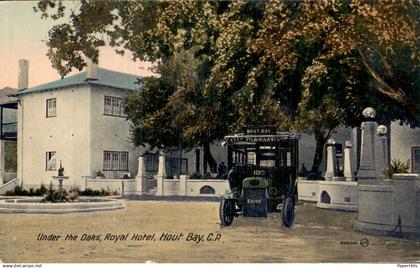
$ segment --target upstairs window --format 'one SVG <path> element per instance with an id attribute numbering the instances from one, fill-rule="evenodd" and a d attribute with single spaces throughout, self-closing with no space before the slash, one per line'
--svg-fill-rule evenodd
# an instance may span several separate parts
<path id="1" fill-rule="evenodd" d="M 106 96 L 104 98 L 104 114 L 107 115 L 116 116 L 125 117 L 124 109 L 123 104 L 123 99 L 121 98 Z"/>
<path id="2" fill-rule="evenodd" d="M 46 104 L 46 117 L 55 117 L 56 115 L 56 98 L 52 98 L 54 99 L 47 99 Z"/>
<path id="3" fill-rule="evenodd" d="M 128 171 L 128 152 L 127 152 L 126 152 L 104 151 L 104 155 L 103 170 L 108 171 Z"/>

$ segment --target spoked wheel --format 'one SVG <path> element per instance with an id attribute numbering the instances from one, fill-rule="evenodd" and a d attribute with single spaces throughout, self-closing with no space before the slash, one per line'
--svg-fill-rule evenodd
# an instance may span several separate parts
<path id="1" fill-rule="evenodd" d="M 230 226 L 233 222 L 234 217 L 235 213 L 235 204 L 234 200 L 227 199 L 223 198 L 221 201 L 220 205 L 219 214 L 222 226 Z"/>
<path id="2" fill-rule="evenodd" d="M 294 202 L 292 197 L 287 197 L 283 200 L 282 204 L 281 213 L 281 218 L 284 226 L 289 227 L 293 224 L 294 218 Z"/>

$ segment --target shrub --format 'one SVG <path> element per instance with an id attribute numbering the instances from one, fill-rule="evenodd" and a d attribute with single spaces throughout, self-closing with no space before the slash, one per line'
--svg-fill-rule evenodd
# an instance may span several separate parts
<path id="1" fill-rule="evenodd" d="M 16 185 L 14 189 L 15 190 L 9 191 L 8 190 L 5 194 L 5 195 L 12 196 L 28 196 L 29 194 L 29 192 L 28 191 L 24 189 L 22 185 Z"/>
<path id="2" fill-rule="evenodd" d="M 80 186 L 72 186 L 69 190 L 69 192 L 75 192 L 80 193 L 81 191 L 79 187 Z"/>
<path id="3" fill-rule="evenodd" d="M 86 188 L 84 191 L 80 191 L 79 194 L 79 195 L 84 196 L 105 196 L 116 195 L 119 193 L 116 191 L 112 192 L 109 190 L 102 189 L 100 190 L 94 190 L 90 188 Z"/>
<path id="4" fill-rule="evenodd" d="M 69 199 L 69 194 L 64 190 L 51 190 L 53 191 L 48 191 L 46 195 L 42 201 L 46 202 L 59 203 L 65 202 L 69 202 L 70 198 Z"/>
<path id="5" fill-rule="evenodd" d="M 101 177 L 102 179 L 105 178 L 105 174 L 100 170 L 98 170 L 98 172 L 97 170 L 95 174 L 96 176 L 97 177 Z"/>
<path id="6" fill-rule="evenodd" d="M 48 188 L 43 184 L 41 184 L 40 188 L 35 189 L 35 193 L 34 191 L 35 196 L 43 196 L 48 192 Z"/>
<path id="7" fill-rule="evenodd" d="M 24 189 L 22 185 L 17 185 L 13 190 L 9 191 L 6 192 L 5 195 L 10 196 L 42 196 L 46 193 L 48 189 L 44 186 L 46 185 L 41 184 L 40 188 L 35 188 L 37 189 L 31 188 L 30 187 L 29 191 Z"/>
<path id="8" fill-rule="evenodd" d="M 49 202 L 56 203 L 69 202 L 69 194 L 64 189 L 58 190 L 54 190 L 53 187 L 52 182 L 51 182 L 47 192 L 41 202 Z"/>
<path id="9" fill-rule="evenodd" d="M 393 159 L 389 168 L 385 169 L 384 172 L 385 177 L 392 180 L 393 174 L 400 173 L 408 173 L 410 166 L 408 161 L 405 163 L 401 161 L 398 159 Z"/>

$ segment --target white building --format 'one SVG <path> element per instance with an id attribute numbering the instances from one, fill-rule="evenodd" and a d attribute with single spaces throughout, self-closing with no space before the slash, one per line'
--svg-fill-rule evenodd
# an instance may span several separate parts
<path id="1" fill-rule="evenodd" d="M 107 178 L 123 178 L 125 174 L 136 176 L 138 151 L 130 141 L 130 124 L 124 115 L 122 100 L 126 95 L 136 91 L 138 87 L 135 83 L 138 77 L 134 75 L 126 74 L 99 68 L 94 64 L 90 64 L 86 71 L 49 83 L 27 89 L 27 82 L 20 85 L 21 89 L 13 96 L 18 98 L 18 131 L 17 160 L 18 164 L 17 177 L 26 187 L 39 187 L 41 183 L 48 185 L 62 163 L 65 175 L 71 177 L 63 185 L 68 186 L 77 185 L 84 187 L 86 178 L 94 176 L 98 170 L 102 171 Z"/>
<path id="2" fill-rule="evenodd" d="M 390 152 L 390 156 L 392 160 L 399 160 L 403 162 L 408 163 L 410 168 L 408 172 L 416 173 L 420 173 L 420 128 L 411 128 L 406 125 L 401 126 L 398 122 L 393 122 L 390 127 L 390 135 L 391 141 Z"/>

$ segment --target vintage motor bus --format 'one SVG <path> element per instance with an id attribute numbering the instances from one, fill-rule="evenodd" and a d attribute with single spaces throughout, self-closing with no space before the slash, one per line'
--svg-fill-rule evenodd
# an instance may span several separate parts
<path id="1" fill-rule="evenodd" d="M 227 146 L 228 156 L 228 173 L 227 178 L 229 182 L 230 190 L 222 197 L 220 205 L 220 218 L 222 226 L 229 226 L 232 224 L 234 217 L 241 215 L 245 217 L 267 217 L 267 213 L 280 211 L 283 224 L 288 228 L 293 224 L 295 203 L 296 187 L 295 183 L 297 174 L 298 162 L 298 138 L 295 134 L 287 132 L 277 132 L 274 126 L 247 126 L 242 134 L 226 136 L 222 145 Z"/>

